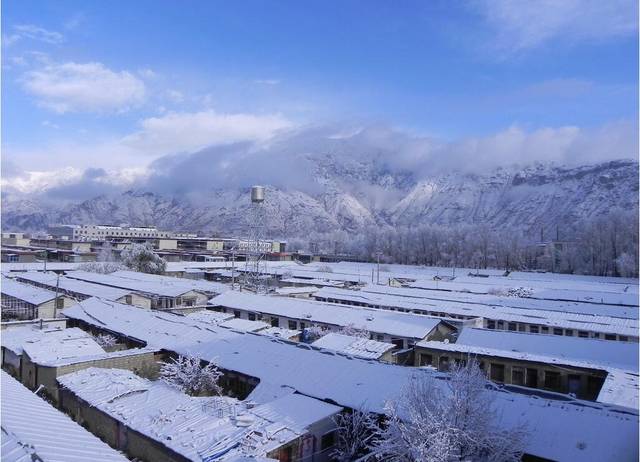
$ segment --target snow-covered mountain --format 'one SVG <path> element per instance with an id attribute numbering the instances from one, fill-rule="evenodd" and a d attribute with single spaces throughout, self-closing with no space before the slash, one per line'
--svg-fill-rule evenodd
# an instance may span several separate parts
<path id="1" fill-rule="evenodd" d="M 446 225 L 483 224 L 495 229 L 504 228 L 531 232 L 542 227 L 552 230 L 557 225 L 573 224 L 580 219 L 603 214 L 615 207 L 627 210 L 638 208 L 638 163 L 633 161 L 617 161 L 572 168 L 539 164 L 523 169 L 499 169 L 488 174 L 450 173 L 415 179 L 411 173 L 392 173 L 367 162 L 339 162 L 330 156 L 315 160 L 314 185 L 304 191 L 298 189 L 267 187 L 267 224 L 272 234 L 285 237 L 303 236 L 311 232 L 325 233 L 340 230 L 355 232 L 369 226 L 414 226 L 422 224 Z M 171 197 L 144 191 L 127 191 L 116 195 L 102 196 L 57 207 L 34 197 L 7 195 L 3 198 L 2 216 L 4 229 L 27 230 L 45 229 L 50 223 L 128 223 L 132 225 L 153 225 L 166 229 L 229 233 L 242 232 L 246 225 L 247 209 L 249 205 L 247 189 L 211 189 L 200 194 L 197 200 L 182 196 Z"/>

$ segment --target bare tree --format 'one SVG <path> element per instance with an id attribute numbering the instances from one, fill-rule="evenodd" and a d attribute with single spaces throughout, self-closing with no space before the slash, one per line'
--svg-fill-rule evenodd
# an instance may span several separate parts
<path id="1" fill-rule="evenodd" d="M 174 387 L 188 394 L 194 395 L 211 394 L 222 395 L 222 389 L 218 382 L 223 374 L 212 361 L 203 366 L 199 358 L 189 355 L 185 356 L 179 355 L 177 359 L 171 358 L 170 362 L 162 364 L 160 371 L 161 380 Z"/>
<path id="2" fill-rule="evenodd" d="M 490 390 L 490 385 L 476 362 L 472 360 L 466 365 L 457 365 L 452 368 L 449 380 L 441 381 L 427 375 L 416 377 L 407 385 L 400 399 L 387 403 L 386 410 L 387 423 L 378 433 L 372 445 L 371 457 L 379 460 L 401 462 L 444 462 L 474 460 L 493 462 L 513 462 L 521 460 L 526 432 L 523 426 L 510 429 L 503 429 L 498 422 L 498 415 L 493 403 L 493 394 Z"/>

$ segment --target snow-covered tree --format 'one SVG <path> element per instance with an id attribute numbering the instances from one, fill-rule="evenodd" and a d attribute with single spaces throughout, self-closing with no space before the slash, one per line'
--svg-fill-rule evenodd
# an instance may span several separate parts
<path id="1" fill-rule="evenodd" d="M 121 256 L 122 262 L 126 267 L 134 271 L 153 274 L 163 274 L 166 269 L 166 261 L 156 254 L 149 243 L 143 244 L 133 244 L 122 252 Z"/>
<path id="2" fill-rule="evenodd" d="M 388 402 L 386 406 L 386 425 L 377 433 L 372 446 L 372 456 L 378 460 L 401 462 L 443 462 L 477 460 L 489 462 L 513 462 L 521 460 L 526 432 L 522 425 L 508 430 L 501 427 L 490 390 L 491 386 L 476 362 L 472 359 L 465 365 L 453 365 L 448 381 L 442 381 L 428 375 L 416 376 L 406 386 L 401 397 L 396 401 Z"/>
<path id="3" fill-rule="evenodd" d="M 188 394 L 195 395 L 206 395 L 210 394 L 221 395 L 222 391 L 219 381 L 223 374 L 218 368 L 213 361 L 203 366 L 199 358 L 189 355 L 185 356 L 179 355 L 176 359 L 171 358 L 170 362 L 161 364 L 160 373 L 161 380 L 174 387 Z"/>
<path id="4" fill-rule="evenodd" d="M 331 457 L 340 462 L 348 462 L 356 460 L 367 455 L 373 438 L 377 435 L 378 427 L 373 415 L 360 409 L 356 409 L 351 412 L 344 412 L 339 414 L 334 417 L 334 421 L 336 425 L 336 432 L 337 436 L 335 449 L 331 452 Z"/>
<path id="5" fill-rule="evenodd" d="M 303 330 L 303 341 L 310 343 L 320 338 L 329 333 L 329 331 L 321 326 L 315 325 L 307 327 Z"/>
<path id="6" fill-rule="evenodd" d="M 109 334 L 100 334 L 94 337 L 95 340 L 101 347 L 106 348 L 112 347 L 116 345 L 117 341 L 116 337 L 113 336 Z"/>
<path id="7" fill-rule="evenodd" d="M 125 269 L 125 267 L 120 263 L 115 261 L 115 257 L 113 253 L 111 244 L 107 241 L 103 245 L 102 249 L 98 255 L 96 262 L 86 262 L 79 265 L 79 270 L 96 273 L 106 274 Z"/>
<path id="8" fill-rule="evenodd" d="M 126 269 L 126 267 L 121 264 L 117 262 L 109 261 L 97 261 L 95 262 L 86 262 L 79 265 L 78 268 L 79 270 L 84 271 L 95 273 L 104 274 L 109 274 L 121 270 Z"/>
<path id="9" fill-rule="evenodd" d="M 370 333 L 365 327 L 357 328 L 352 322 L 347 325 L 342 327 L 339 332 L 340 334 L 367 339 L 371 338 Z"/>

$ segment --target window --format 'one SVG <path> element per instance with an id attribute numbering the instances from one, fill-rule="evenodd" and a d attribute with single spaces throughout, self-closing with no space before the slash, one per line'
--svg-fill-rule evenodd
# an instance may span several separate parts
<path id="1" fill-rule="evenodd" d="M 536 369 L 531 368 L 527 368 L 526 371 L 526 386 L 532 388 L 537 388 L 538 386 L 538 373 Z"/>
<path id="2" fill-rule="evenodd" d="M 512 366 L 512 376 L 511 383 L 515 385 L 524 385 L 525 381 L 525 372 L 523 368 L 514 366 L 513 368 Z"/>
<path id="3" fill-rule="evenodd" d="M 561 378 L 559 372 L 551 371 L 544 371 L 545 378 L 544 379 L 544 386 L 549 389 L 559 391 L 561 384 Z"/>
<path id="4" fill-rule="evenodd" d="M 300 322 L 300 330 L 304 330 L 306 328 L 306 324 L 304 322 Z"/>
<path id="5" fill-rule="evenodd" d="M 624 336 L 620 335 L 619 338 L 620 342 L 621 341 L 627 342 L 628 341 L 628 337 L 626 336 Z"/>
<path id="6" fill-rule="evenodd" d="M 496 324 L 495 321 L 491 320 L 490 320 L 488 321 L 487 322 L 487 328 L 490 329 L 494 329 L 496 328 Z"/>
<path id="7" fill-rule="evenodd" d="M 291 330 L 296 330 L 297 328 L 297 322 L 294 320 L 289 320 L 288 323 L 288 328 Z"/>
<path id="8" fill-rule="evenodd" d="M 241 313 L 240 310 L 234 310 L 234 316 L 235 318 L 239 318 L 241 317 Z"/>
<path id="9" fill-rule="evenodd" d="M 248 313 L 248 320 L 253 321 L 257 320 L 256 319 L 256 314 L 254 313 Z"/>
<path id="10" fill-rule="evenodd" d="M 502 330 L 503 328 L 504 330 L 504 322 L 502 321 L 498 321 L 497 324 L 497 328 Z"/>
<path id="11" fill-rule="evenodd" d="M 521 332 L 526 332 L 526 325 L 524 324 L 519 324 L 518 326 L 518 330 Z"/>
<path id="12" fill-rule="evenodd" d="M 382 334 L 376 334 L 376 340 L 381 341 L 381 342 L 384 341 L 384 335 Z"/>
<path id="13" fill-rule="evenodd" d="M 541 333 L 544 334 L 548 334 L 549 332 L 549 328 L 545 326 L 542 326 L 541 329 Z"/>
<path id="14" fill-rule="evenodd" d="M 565 336 L 573 336 L 573 330 L 569 329 L 566 329 L 565 332 Z"/>
<path id="15" fill-rule="evenodd" d="M 601 338 L 600 333 L 592 333 L 592 337 L 598 339 L 596 338 L 600 338 L 600 336 Z"/>
<path id="16" fill-rule="evenodd" d="M 400 349 L 404 348 L 404 342 L 402 339 L 392 338 L 391 341 L 391 343 L 395 345 L 396 347 Z"/>
<path id="17" fill-rule="evenodd" d="M 60 297 L 57 297 L 55 305 L 56 305 L 56 309 L 63 309 L 64 307 L 64 298 Z"/>
<path id="18" fill-rule="evenodd" d="M 431 366 L 433 363 L 433 356 L 430 354 L 421 354 L 420 357 L 420 366 Z"/>
<path id="19" fill-rule="evenodd" d="M 321 450 L 323 451 L 330 448 L 334 446 L 335 442 L 335 431 L 332 431 L 322 435 L 321 440 Z"/>
<path id="20" fill-rule="evenodd" d="M 556 335 L 563 335 L 563 330 L 559 328 L 554 328 L 553 330 L 553 334 Z"/>
<path id="21" fill-rule="evenodd" d="M 588 332 L 584 331 L 578 331 L 578 337 L 583 338 L 588 338 L 589 336 Z"/>
<path id="22" fill-rule="evenodd" d="M 508 330 L 511 331 L 516 331 L 517 329 L 517 324 L 515 323 L 508 323 Z"/>
<path id="23" fill-rule="evenodd" d="M 579 375 L 575 374 L 570 374 L 568 377 L 568 392 L 573 394 L 577 396 L 579 393 L 581 389 L 581 378 Z"/>
<path id="24" fill-rule="evenodd" d="M 535 325 L 531 325 L 529 328 L 529 331 L 532 333 L 538 334 L 539 332 L 539 327 Z"/>
<path id="25" fill-rule="evenodd" d="M 125 299 L 126 304 L 127 304 L 131 305 L 132 303 L 132 295 L 127 295 L 126 294 Z"/>
<path id="26" fill-rule="evenodd" d="M 504 382 L 504 378 L 505 374 L 504 373 L 505 367 L 501 364 L 491 363 L 490 366 L 490 374 L 491 380 L 498 382 Z"/>
<path id="27" fill-rule="evenodd" d="M 616 340 L 616 335 L 614 334 L 605 334 L 605 340 Z"/>
<path id="28" fill-rule="evenodd" d="M 279 318 L 277 317 L 272 317 L 271 320 L 271 326 L 274 327 L 279 327 Z"/>
<path id="29" fill-rule="evenodd" d="M 439 371 L 444 372 L 449 370 L 449 358 L 446 356 L 441 356 L 439 359 Z"/>

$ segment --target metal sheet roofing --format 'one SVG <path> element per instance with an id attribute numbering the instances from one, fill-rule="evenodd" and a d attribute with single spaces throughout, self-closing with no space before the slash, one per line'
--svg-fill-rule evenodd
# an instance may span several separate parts
<path id="1" fill-rule="evenodd" d="M 74 422 L 68 417 L 34 394 L 2 370 L 1 375 L 2 396 L 1 405 L 2 447 L 2 461 L 23 461 L 17 446 L 25 447 L 30 454 L 35 454 L 45 462 L 127 462 L 128 459 Z"/>
<path id="2" fill-rule="evenodd" d="M 213 306 L 220 306 L 230 309 L 238 309 L 302 320 L 309 323 L 319 323 L 345 327 L 350 326 L 372 332 L 383 333 L 403 338 L 423 339 L 442 321 L 439 319 L 418 315 L 379 310 L 337 305 L 309 300 L 284 297 L 255 295 L 241 292 L 230 291 L 209 300 Z"/>

